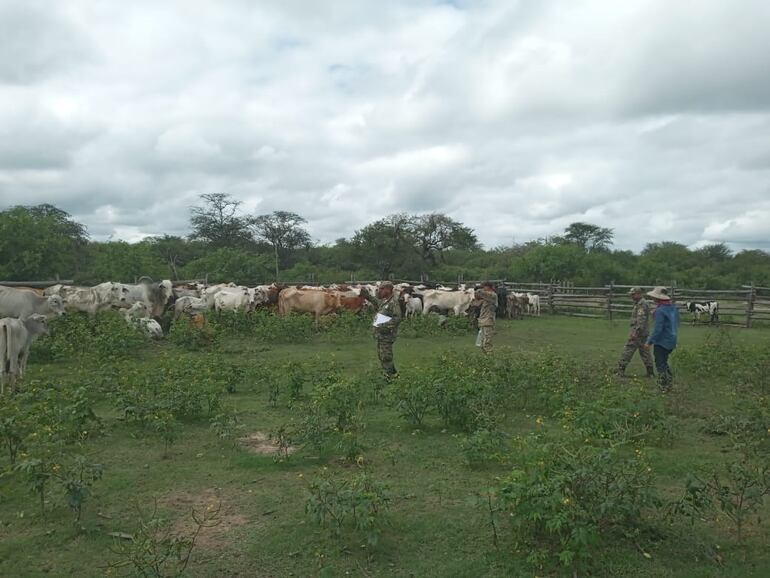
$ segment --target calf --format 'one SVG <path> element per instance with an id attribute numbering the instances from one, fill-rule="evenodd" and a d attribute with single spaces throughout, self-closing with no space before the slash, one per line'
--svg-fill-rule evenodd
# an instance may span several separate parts
<path id="1" fill-rule="evenodd" d="M 173 319 L 176 321 L 184 314 L 190 315 L 198 313 L 209 309 L 208 303 L 205 299 L 188 296 L 184 296 L 177 299 L 173 305 L 174 313 Z"/>
<path id="2" fill-rule="evenodd" d="M 527 313 L 532 316 L 540 316 L 540 296 L 537 294 L 527 293 L 526 296 L 528 300 L 527 309 Z"/>
<path id="3" fill-rule="evenodd" d="M 520 293 L 512 292 L 508 294 L 507 301 L 507 317 L 513 319 L 523 319 L 524 310 L 529 306 L 529 299 L 526 293 Z"/>
<path id="4" fill-rule="evenodd" d="M 47 318 L 43 315 L 33 314 L 24 319 L 8 318 L 0 319 L 0 395 L 4 394 L 5 384 L 8 383 L 10 391 L 14 391 L 17 379 L 22 380 L 25 372 L 31 344 L 40 336 L 48 334 Z"/>
<path id="5" fill-rule="evenodd" d="M 709 316 L 709 323 L 717 323 L 719 319 L 718 311 L 719 313 L 719 305 L 717 301 L 708 301 L 706 302 L 687 302 L 685 305 L 685 309 L 692 314 L 692 323 L 694 324 L 699 321 L 702 315 L 705 314 Z"/>
<path id="6" fill-rule="evenodd" d="M 39 314 L 49 318 L 64 314 L 64 303 L 61 297 L 57 295 L 43 296 L 37 294 L 31 291 L 12 288 L 10 287 L 0 286 L 0 317 L 11 317 L 24 319 L 34 314 Z"/>

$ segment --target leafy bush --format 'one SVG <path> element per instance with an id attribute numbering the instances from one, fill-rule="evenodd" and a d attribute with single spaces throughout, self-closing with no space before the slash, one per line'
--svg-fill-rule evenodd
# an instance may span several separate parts
<path id="1" fill-rule="evenodd" d="M 640 387 L 631 387 L 619 388 L 611 381 L 597 387 L 593 393 L 575 399 L 571 405 L 557 412 L 566 430 L 577 433 L 581 438 L 610 439 L 615 443 L 649 444 L 670 441 L 674 433 L 673 425 L 666 412 L 663 400 L 648 388 Z"/>
<path id="2" fill-rule="evenodd" d="M 142 332 L 134 326 L 127 324 L 119 313 L 111 311 L 97 314 L 93 319 L 82 313 L 72 313 L 50 320 L 50 335 L 36 341 L 33 347 L 33 355 L 35 359 L 47 361 L 84 357 L 97 359 L 101 361 L 130 357 L 146 340 Z"/>
<path id="3" fill-rule="evenodd" d="M 469 466 L 473 468 L 478 468 L 491 463 L 503 464 L 507 462 L 510 456 L 509 437 L 494 424 L 492 423 L 469 434 L 459 436 L 461 450 Z"/>
<path id="4" fill-rule="evenodd" d="M 203 528 L 214 527 L 222 522 L 219 518 L 220 506 L 209 505 L 203 512 L 191 511 L 194 527 L 188 534 L 180 535 L 172 530 L 168 521 L 158 515 L 156 503 L 151 513 L 147 514 L 137 506 L 138 520 L 137 528 L 127 540 L 116 540 L 111 549 L 116 559 L 107 566 L 111 569 L 126 570 L 137 576 L 167 577 L 184 575 L 199 534 Z"/>
<path id="5" fill-rule="evenodd" d="M 434 400 L 432 384 L 424 378 L 418 370 L 412 371 L 402 371 L 398 378 L 391 381 L 387 389 L 387 394 L 389 401 L 399 414 L 411 424 L 417 427 L 421 426 L 425 416 L 431 408 Z"/>
<path id="6" fill-rule="evenodd" d="M 652 489 L 653 480 L 652 471 L 643 458 L 641 451 L 629 453 L 612 446 L 598 446 L 552 441 L 536 434 L 523 439 L 518 454 L 520 463 L 499 487 L 499 508 L 509 515 L 517 546 L 530 552 L 526 559 L 538 569 L 559 565 L 576 570 L 588 566 L 597 550 L 615 543 L 619 539 L 636 537 L 643 525 L 642 511 L 659 503 Z"/>
<path id="7" fill-rule="evenodd" d="M 770 492 L 770 464 L 765 457 L 751 456 L 746 455 L 704 475 L 698 474 L 689 474 L 683 494 L 680 499 L 670 504 L 671 513 L 689 517 L 692 523 L 715 511 L 727 517 L 734 525 L 738 543 L 743 541 L 745 526 L 755 514 L 760 521 L 759 515 Z"/>
<path id="8" fill-rule="evenodd" d="M 332 478 L 325 468 L 322 474 L 317 480 L 309 481 L 307 490 L 308 494 L 305 506 L 306 513 L 319 525 L 330 530 L 333 537 L 338 538 L 343 528 L 350 525 L 356 531 L 364 535 L 370 547 L 376 547 L 383 529 L 381 515 L 389 506 L 391 499 L 387 486 L 383 483 L 373 479 L 365 472 L 355 475 L 350 479 Z"/>
<path id="9" fill-rule="evenodd" d="M 217 342 L 217 333 L 207 322 L 198 323 L 194 320 L 185 316 L 181 318 L 172 324 L 168 336 L 170 341 L 181 348 L 190 351 L 197 351 L 211 347 Z"/>
<path id="10" fill-rule="evenodd" d="M 57 479 L 65 493 L 67 504 L 75 515 L 75 524 L 80 521 L 84 504 L 90 496 L 93 484 L 101 478 L 103 473 L 103 468 L 101 464 L 90 462 L 84 455 L 77 455 L 64 469 L 57 472 Z"/>

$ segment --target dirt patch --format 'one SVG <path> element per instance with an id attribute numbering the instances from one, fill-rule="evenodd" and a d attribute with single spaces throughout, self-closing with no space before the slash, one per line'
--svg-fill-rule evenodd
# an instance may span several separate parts
<path id="1" fill-rule="evenodd" d="M 271 439 L 270 436 L 262 432 L 255 432 L 247 436 L 238 439 L 239 444 L 250 452 L 261 455 L 278 455 L 279 449 L 289 454 L 293 453 L 298 449 L 294 446 L 289 446 L 286 448 L 280 448 L 277 442 Z"/>
<path id="2" fill-rule="evenodd" d="M 178 535 L 191 536 L 197 527 L 197 523 L 193 519 L 192 514 L 193 509 L 200 520 L 208 510 L 210 517 L 217 521 L 217 525 L 202 528 L 196 540 L 197 546 L 203 549 L 216 549 L 224 547 L 229 543 L 227 535 L 231 530 L 249 523 L 249 519 L 239 512 L 240 508 L 219 491 L 215 489 L 208 489 L 197 495 L 182 493 L 174 494 L 161 501 L 163 506 L 172 509 L 176 512 L 175 521 L 172 526 L 173 534 Z M 218 515 L 214 514 L 218 508 Z"/>

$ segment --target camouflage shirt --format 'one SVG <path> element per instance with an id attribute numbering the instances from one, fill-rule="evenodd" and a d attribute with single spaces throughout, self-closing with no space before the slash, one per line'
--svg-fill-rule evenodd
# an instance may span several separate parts
<path id="1" fill-rule="evenodd" d="M 649 323 L 651 312 L 651 307 L 650 302 L 643 298 L 634 304 L 631 314 L 630 324 L 631 330 L 634 334 L 647 336 L 649 330 Z"/>
<path id="2" fill-rule="evenodd" d="M 390 317 L 392 319 L 383 325 L 374 327 L 375 335 L 390 336 L 395 336 L 397 332 L 397 328 L 401 321 L 401 309 L 397 297 L 394 293 L 389 299 L 380 299 L 372 296 L 364 297 L 377 307 L 377 313 Z"/>
<path id="3" fill-rule="evenodd" d="M 495 325 L 496 311 L 498 304 L 498 298 L 495 292 L 482 289 L 476 291 L 474 301 L 480 304 L 480 312 L 478 318 L 478 323 L 479 327 L 487 327 Z"/>

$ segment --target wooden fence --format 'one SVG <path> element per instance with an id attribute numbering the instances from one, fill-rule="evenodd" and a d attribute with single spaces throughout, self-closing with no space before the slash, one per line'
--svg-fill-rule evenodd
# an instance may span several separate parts
<path id="1" fill-rule="evenodd" d="M 628 292 L 634 287 L 639 287 L 645 291 L 652 290 L 652 286 L 617 285 L 613 284 L 597 287 L 579 287 L 563 283 L 514 283 L 504 282 L 507 289 L 519 292 L 537 293 L 547 305 L 547 311 L 554 314 L 607 319 L 612 320 L 616 317 L 628 317 L 634 304 Z M 751 328 L 756 321 L 766 322 L 770 320 L 770 287 L 743 286 L 739 289 L 723 290 L 709 290 L 681 288 L 672 283 L 668 286 L 669 294 L 682 311 L 684 320 L 689 319 L 689 313 L 684 310 L 687 302 L 717 301 L 719 305 L 720 324 L 747 327 Z"/>

